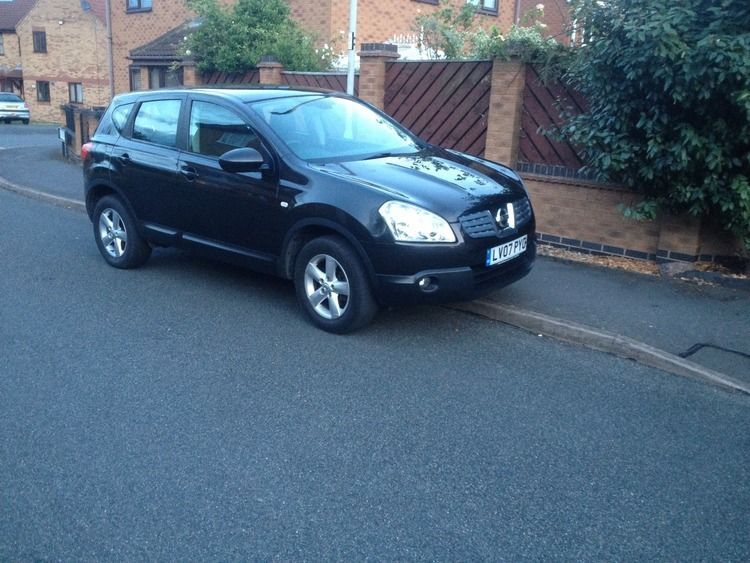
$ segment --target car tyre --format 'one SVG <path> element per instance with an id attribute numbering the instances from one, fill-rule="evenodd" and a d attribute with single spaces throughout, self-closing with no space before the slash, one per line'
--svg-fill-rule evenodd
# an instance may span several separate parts
<path id="1" fill-rule="evenodd" d="M 147 261 L 151 254 L 151 247 L 145 239 L 139 233 L 133 216 L 119 198 L 112 196 L 106 196 L 101 198 L 95 207 L 93 218 L 93 229 L 97 246 L 105 261 L 114 268 L 128 269 L 140 266 Z"/>
<path id="2" fill-rule="evenodd" d="M 326 331 L 339 334 L 350 333 L 368 324 L 376 313 L 378 308 L 372 292 L 367 274 L 360 258 L 352 247 L 343 239 L 337 236 L 323 236 L 307 243 L 300 251 L 295 261 L 294 280 L 298 301 L 314 325 Z"/>
<path id="3" fill-rule="evenodd" d="M 22 119 L 23 124 L 27 125 L 29 124 L 29 120 L 28 119 L 24 119 L 23 121 Z"/>

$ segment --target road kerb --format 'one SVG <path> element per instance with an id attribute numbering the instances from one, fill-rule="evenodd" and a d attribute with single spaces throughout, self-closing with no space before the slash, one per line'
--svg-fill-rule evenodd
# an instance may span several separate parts
<path id="1" fill-rule="evenodd" d="M 51 194 L 16 184 L 0 176 L 0 188 L 29 197 L 81 211 L 85 211 L 85 202 Z"/>
<path id="2" fill-rule="evenodd" d="M 535 333 L 577 344 L 637 361 L 645 365 L 677 375 L 695 379 L 730 390 L 750 394 L 750 385 L 665 351 L 628 337 L 578 323 L 515 307 L 487 300 L 476 300 L 470 302 L 454 304 L 453 308 L 469 312 L 508 324 Z"/>

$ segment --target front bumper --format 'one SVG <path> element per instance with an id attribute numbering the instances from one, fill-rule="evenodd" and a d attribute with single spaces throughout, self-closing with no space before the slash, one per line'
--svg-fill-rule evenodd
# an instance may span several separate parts
<path id="1" fill-rule="evenodd" d="M 527 249 L 519 256 L 496 266 L 488 267 L 483 264 L 464 266 L 421 270 L 414 274 L 408 275 L 376 274 L 376 293 L 379 301 L 386 305 L 409 303 L 437 303 L 475 299 L 492 291 L 515 282 L 529 273 L 533 266 L 536 256 L 536 244 L 533 231 L 528 233 Z M 418 283 L 424 279 L 428 279 L 429 283 Z"/>

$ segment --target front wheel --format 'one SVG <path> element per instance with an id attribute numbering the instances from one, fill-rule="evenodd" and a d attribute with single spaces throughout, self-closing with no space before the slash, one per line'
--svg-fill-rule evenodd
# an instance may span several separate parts
<path id="1" fill-rule="evenodd" d="M 104 196 L 96 205 L 93 216 L 93 230 L 98 249 L 107 263 L 114 267 L 124 269 L 134 268 L 140 266 L 150 257 L 151 248 L 145 239 L 138 233 L 134 219 L 126 207 L 116 196 Z"/>
<path id="2" fill-rule="evenodd" d="M 346 241 L 336 236 L 324 236 L 311 241 L 302 248 L 295 262 L 294 279 L 298 301 L 314 325 L 326 331 L 341 334 L 352 332 L 368 324 L 377 312 L 377 305 L 373 297 L 368 278 L 360 258 Z"/>

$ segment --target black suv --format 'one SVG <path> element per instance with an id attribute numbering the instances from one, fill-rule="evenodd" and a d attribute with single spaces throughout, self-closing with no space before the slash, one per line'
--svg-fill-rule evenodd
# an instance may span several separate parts
<path id="1" fill-rule="evenodd" d="M 293 280 L 301 306 L 315 325 L 330 332 L 348 332 L 369 323 L 378 305 L 470 299 L 528 274 L 535 257 L 535 226 L 532 208 L 521 179 L 511 169 L 483 159 L 427 144 L 374 107 L 345 95 L 327 91 L 281 88 L 230 89 L 206 89 L 141 92 L 115 96 L 90 142 L 83 147 L 86 204 L 99 250 L 106 261 L 116 268 L 133 268 L 147 261 L 155 245 L 186 247 Z"/>

